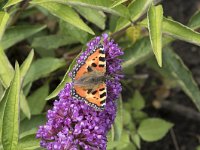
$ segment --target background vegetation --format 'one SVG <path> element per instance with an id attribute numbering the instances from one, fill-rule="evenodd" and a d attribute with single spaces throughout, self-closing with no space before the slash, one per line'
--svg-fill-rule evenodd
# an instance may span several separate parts
<path id="1" fill-rule="evenodd" d="M 52 103 L 59 91 L 64 87 L 65 83 L 70 81 L 67 74 L 73 66 L 73 60 L 92 37 L 107 32 L 121 47 L 125 53 L 123 57 L 124 62 L 122 66 L 125 77 L 122 82 L 123 90 L 121 97 L 118 102 L 118 108 L 117 117 L 113 126 L 108 136 L 108 149 L 124 150 L 149 149 L 199 149 L 200 134 L 198 129 L 200 118 L 200 91 L 196 82 L 191 72 L 174 50 L 178 39 L 196 46 L 194 47 L 199 50 L 200 40 L 200 34 L 198 30 L 200 27 L 200 14 L 199 10 L 195 9 L 196 12 L 183 24 L 165 15 L 163 8 L 167 2 L 148 0 L 28 0 L 24 1 L 20 0 L 0 0 L 0 117 L 0 149 L 10 150 L 19 149 L 41 149 L 39 146 L 39 140 L 35 139 L 35 134 L 39 125 L 45 124 L 46 119 L 45 112 L 52 107 Z M 187 126 L 183 129 L 188 129 L 193 125 L 193 130 L 187 135 L 185 131 L 181 130 L 178 140 L 174 130 L 179 131 L 176 127 L 180 121 Z M 183 139 L 182 140 L 181 135 L 188 136 L 186 144 Z M 187 61 L 190 62 L 196 60 L 194 55 Z M 179 93 L 184 97 L 177 101 Z M 189 54 L 193 50 L 188 48 Z M 160 144 L 160 147 L 152 142 Z M 176 5 L 172 7 L 176 10 Z M 165 141 L 159 143 L 158 140 Z M 179 140 L 184 142 L 178 143 Z"/>

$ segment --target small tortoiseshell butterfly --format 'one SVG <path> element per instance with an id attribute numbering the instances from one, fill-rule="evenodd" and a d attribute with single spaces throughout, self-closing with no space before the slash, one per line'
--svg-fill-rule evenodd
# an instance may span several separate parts
<path id="1" fill-rule="evenodd" d="M 82 63 L 76 65 L 72 72 L 72 78 L 73 86 L 71 92 L 72 97 L 76 98 L 76 99 L 85 101 L 87 104 L 93 107 L 98 110 L 103 110 L 106 103 L 106 98 L 107 94 L 106 83 L 105 84 L 106 79 L 105 75 L 106 71 L 106 65 L 105 52 L 104 48 L 100 43 L 96 48 L 87 55 Z"/>

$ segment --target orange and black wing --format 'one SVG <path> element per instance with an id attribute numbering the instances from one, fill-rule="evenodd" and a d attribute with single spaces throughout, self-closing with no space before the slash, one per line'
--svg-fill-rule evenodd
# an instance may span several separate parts
<path id="1" fill-rule="evenodd" d="M 89 105 L 93 107 L 98 110 L 100 109 L 104 109 L 104 107 L 106 103 L 106 94 L 107 96 L 106 89 L 106 84 L 104 83 L 99 84 L 98 86 L 95 90 L 91 89 L 85 89 L 79 86 L 74 85 L 72 92 L 72 96 L 79 100 L 83 100 L 84 101 Z"/>
<path id="2" fill-rule="evenodd" d="M 95 70 L 99 72 L 104 73 L 106 72 L 106 64 L 105 55 L 105 51 L 102 45 L 100 45 L 97 47 L 86 56 L 84 61 L 81 63 L 76 65 L 72 72 L 72 78 L 73 80 L 77 80 L 83 76 L 83 75 L 88 73 L 89 72 L 93 70 Z"/>
<path id="3" fill-rule="evenodd" d="M 95 70 L 96 71 L 102 73 L 100 74 L 104 74 L 106 72 L 106 68 L 105 51 L 102 45 L 100 45 L 97 47 L 92 51 L 88 55 L 82 63 L 78 64 L 77 65 L 74 69 L 72 73 L 72 78 L 73 82 L 78 80 L 82 77 Z M 90 105 L 98 109 L 100 108 L 100 109 L 104 107 L 106 98 L 106 84 L 104 83 L 102 83 L 98 85 L 99 86 L 94 88 L 96 89 L 90 88 L 92 89 L 84 89 L 82 86 L 74 85 L 72 91 L 72 96 L 79 100 L 83 100 Z"/>

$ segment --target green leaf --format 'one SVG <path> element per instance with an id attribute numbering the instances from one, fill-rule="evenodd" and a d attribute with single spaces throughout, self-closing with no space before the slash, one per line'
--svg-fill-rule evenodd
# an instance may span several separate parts
<path id="1" fill-rule="evenodd" d="M 134 110 L 131 114 L 135 122 L 142 122 L 140 121 L 146 118 L 148 118 L 147 112 L 146 114 L 144 111 L 138 110 Z"/>
<path id="2" fill-rule="evenodd" d="M 119 17 L 117 16 L 111 15 L 109 19 L 109 24 L 108 22 L 109 27 L 108 27 L 110 32 L 113 33 L 114 32 L 116 27 L 116 23 Z"/>
<path id="3" fill-rule="evenodd" d="M 5 12 L 0 11 L 0 42 L 1 40 L 3 35 L 6 28 L 7 23 L 9 19 L 9 14 Z"/>
<path id="4" fill-rule="evenodd" d="M 162 119 L 156 118 L 148 118 L 150 119 L 146 119 L 142 121 L 138 129 L 138 132 L 142 139 L 148 142 L 151 142 L 159 140 L 165 136 L 166 135 L 170 128 L 172 128 L 173 124 Z"/>
<path id="5" fill-rule="evenodd" d="M 56 88 L 46 99 L 47 100 L 49 100 L 57 96 L 60 91 L 64 88 L 67 82 L 71 80 L 68 76 L 68 74 L 74 66 L 76 62 L 76 58 L 79 57 L 79 56 L 81 53 L 73 60 L 69 67 L 62 80 Z"/>
<path id="6" fill-rule="evenodd" d="M 129 17 L 129 13 L 127 8 L 123 5 L 121 4 L 117 4 L 119 5 L 114 6 L 114 3 L 110 1 L 106 0 L 90 0 L 84 1 L 86 0 L 69 0 L 68 3 L 69 4 L 73 6 L 74 5 L 84 6 L 87 7 L 92 8 L 96 10 L 99 10 L 109 13 L 119 16 L 125 17 L 125 18 Z"/>
<path id="7" fill-rule="evenodd" d="M 200 33 L 199 33 L 184 25 L 178 22 L 171 20 L 172 19 L 163 18 L 163 32 L 174 37 L 184 41 L 192 43 L 197 45 L 200 46 Z"/>
<path id="8" fill-rule="evenodd" d="M 108 150 L 112 150 L 116 147 L 118 146 L 118 142 L 114 141 L 111 142 L 108 140 L 106 149 Z"/>
<path id="9" fill-rule="evenodd" d="M 134 144 L 130 142 L 130 143 L 126 145 L 128 146 L 121 148 L 123 149 L 119 148 L 121 149 L 117 148 L 117 150 L 137 150 L 137 148 Z"/>
<path id="10" fill-rule="evenodd" d="M 72 37 L 61 34 L 57 34 L 55 35 L 42 36 L 40 37 L 34 38 L 31 46 L 35 48 L 49 50 L 56 49 L 62 46 L 71 44 L 78 43 L 77 39 L 76 39 Z"/>
<path id="11" fill-rule="evenodd" d="M 132 100 L 131 101 L 132 108 L 137 109 L 135 110 L 140 110 L 144 108 L 145 106 L 145 100 L 144 99 L 138 90 L 136 90 L 134 94 L 134 96 Z"/>
<path id="12" fill-rule="evenodd" d="M 36 133 L 37 129 L 38 131 L 38 126 L 44 124 L 45 124 L 46 120 L 46 115 L 42 114 L 38 115 L 34 115 L 30 118 L 32 119 L 28 119 L 26 118 L 20 122 L 20 135 L 21 137 L 22 133 L 26 133 L 32 131 L 31 134 Z"/>
<path id="13" fill-rule="evenodd" d="M 122 67 L 125 72 L 129 71 L 131 67 L 133 67 L 138 64 L 145 60 L 149 57 L 152 56 L 151 46 L 150 42 L 148 38 L 143 38 L 139 40 L 138 40 L 133 46 L 127 49 L 126 48 L 126 53 L 124 54 L 122 58 L 124 61 L 122 65 Z"/>
<path id="14" fill-rule="evenodd" d="M 5 92 L 4 93 L 4 89 L 1 83 L 0 84 L 0 103 Z"/>
<path id="15" fill-rule="evenodd" d="M 78 41 L 82 43 L 83 44 L 85 44 L 88 40 L 88 33 L 82 30 L 81 30 L 74 26 L 66 22 L 62 21 L 60 21 L 60 28 L 61 28 L 60 32 L 63 33 L 63 36 L 66 36 L 72 39 L 76 39 L 76 41 Z"/>
<path id="16" fill-rule="evenodd" d="M 152 5 L 151 6 L 149 9 L 148 14 L 147 20 L 148 18 L 148 27 L 150 35 L 150 39 L 152 47 L 154 54 L 156 57 L 158 63 L 161 68 L 162 66 L 162 25 L 163 13 L 163 9 L 161 5 L 156 6 Z"/>
<path id="17" fill-rule="evenodd" d="M 3 6 L 5 5 L 8 0 L 0 0 L 0 10 L 3 10 Z"/>
<path id="18" fill-rule="evenodd" d="M 130 15 L 130 19 L 128 19 L 120 17 L 117 22 L 117 25 L 115 31 L 118 31 L 122 29 L 131 24 L 131 20 L 133 22 L 139 19 L 147 10 L 147 9 L 152 2 L 154 0 L 136 0 L 134 1 L 128 6 L 129 12 L 131 16 Z"/>
<path id="19" fill-rule="evenodd" d="M 1 146 L 2 138 L 2 129 L 3 119 L 3 115 L 5 108 L 7 100 L 7 98 L 9 91 L 9 87 L 8 87 L 5 92 L 2 98 L 1 97 L 0 106 L 0 115 L 1 113 L 0 118 L 0 144 Z"/>
<path id="20" fill-rule="evenodd" d="M 189 27 L 195 29 L 200 28 L 200 10 L 198 10 L 190 19 L 188 25 Z"/>
<path id="21" fill-rule="evenodd" d="M 47 101 L 45 99 L 48 95 L 49 89 L 49 85 L 47 84 L 45 84 L 39 88 L 30 95 L 27 99 L 28 99 L 28 103 L 31 110 L 31 114 L 40 114 L 44 108 L 45 105 Z"/>
<path id="22" fill-rule="evenodd" d="M 127 8 L 123 5 L 119 4 L 114 7 L 114 5 L 115 3 L 109 0 L 66 0 L 68 1 L 64 0 L 32 0 L 31 4 L 32 3 L 35 4 L 39 4 L 45 2 L 55 2 L 65 4 L 72 6 L 79 6 L 89 8 L 91 8 L 97 11 L 102 11 L 116 15 L 126 17 L 130 16 L 129 15 Z"/>
<path id="23" fill-rule="evenodd" d="M 4 50 L 7 49 L 17 43 L 25 39 L 26 39 L 36 33 L 37 33 L 47 27 L 43 25 L 21 25 L 19 26 L 15 26 L 8 29 L 6 31 L 0 43 L 0 44 Z"/>
<path id="24" fill-rule="evenodd" d="M 38 61 L 33 62 L 25 78 L 24 82 L 24 86 L 31 82 L 32 82 L 40 78 L 48 76 L 49 74 L 58 69 L 66 65 L 65 61 L 62 59 L 52 58 L 48 57 L 50 58 L 44 58 L 36 60 Z"/>
<path id="25" fill-rule="evenodd" d="M 112 130 L 113 128 L 112 129 L 111 127 L 111 132 L 109 132 L 107 137 L 108 139 L 107 148 L 105 149 L 109 150 L 113 150 L 115 148 L 117 150 L 123 150 L 127 147 L 128 147 L 131 142 L 130 141 L 129 135 L 127 131 L 125 130 L 123 131 L 121 136 L 120 139 L 117 140 L 117 141 L 113 139 L 110 138 L 114 138 L 114 137 L 115 136 L 111 134 L 114 134 L 114 130 Z M 130 148 L 132 149 L 130 150 L 136 150 L 134 149 Z M 112 137 L 110 136 L 114 136 Z M 127 150 L 129 150 L 128 148 Z"/>
<path id="26" fill-rule="evenodd" d="M 8 88 L 13 77 L 14 72 L 13 68 L 8 59 L 5 53 L 1 47 L 0 48 L 0 67 L 1 65 L 0 74 L 0 80 L 1 84 L 5 87 L 3 88 Z"/>
<path id="27" fill-rule="evenodd" d="M 200 150 L 200 145 L 196 147 L 196 150 Z"/>
<path id="28" fill-rule="evenodd" d="M 142 63 L 143 62 L 153 55 L 151 48 L 151 44 L 148 37 L 145 37 L 137 41 L 136 42 L 132 47 L 131 45 L 128 49 L 124 50 L 127 52 L 122 57 L 124 61 L 122 65 L 123 71 L 127 73 L 131 73 L 132 75 L 132 71 L 131 69 L 138 64 Z M 163 47 L 170 43 L 173 39 L 168 37 L 169 38 L 164 37 L 162 43 L 163 43 L 162 45 Z"/>
<path id="29" fill-rule="evenodd" d="M 112 125 L 111 128 L 107 135 L 107 141 L 108 139 L 107 144 L 107 145 L 106 149 L 109 150 L 113 150 L 116 146 L 117 148 L 118 142 L 116 141 L 114 141 L 114 129 Z"/>
<path id="30" fill-rule="evenodd" d="M 105 29 L 105 27 L 106 15 L 101 11 L 97 11 L 93 9 L 89 8 L 87 8 L 79 6 L 75 6 L 75 8 L 79 13 L 81 15 L 86 19 L 96 25 L 103 30 Z"/>
<path id="31" fill-rule="evenodd" d="M 21 91 L 20 96 L 20 107 L 25 116 L 29 119 L 30 119 L 31 115 L 29 106 L 26 98 L 23 92 L 24 91 Z"/>
<path id="32" fill-rule="evenodd" d="M 117 141 L 121 138 L 123 127 L 123 108 L 122 103 L 122 99 L 121 96 L 117 102 L 118 103 L 117 106 L 117 113 L 114 123 L 113 128 L 114 126 L 114 140 Z"/>
<path id="33" fill-rule="evenodd" d="M 195 31 L 192 29 L 178 22 L 171 20 L 172 19 L 163 18 L 163 24 L 162 22 L 163 27 L 162 25 L 163 33 L 166 33 L 164 34 L 169 35 L 175 38 L 191 43 L 195 44 L 199 46 L 200 46 L 200 33 Z M 140 25 L 142 25 L 146 27 L 147 27 L 147 21 L 146 19 L 141 22 L 140 21 Z"/>
<path id="34" fill-rule="evenodd" d="M 123 121 L 122 123 L 123 123 L 123 126 L 128 126 L 132 122 L 132 117 L 130 111 L 127 110 L 126 109 L 125 107 L 123 107 L 123 114 L 122 114 L 123 117 L 121 121 Z M 120 126 L 120 127 L 123 128 Z M 120 131 L 121 131 L 122 129 Z M 124 106 L 124 105 L 123 105 Z M 121 133 L 120 133 L 121 134 Z"/>
<path id="35" fill-rule="evenodd" d="M 40 140 L 38 139 L 36 139 L 36 135 L 34 134 L 30 134 L 32 135 L 28 135 L 24 137 L 19 140 L 18 149 L 19 150 L 32 150 L 40 147 Z"/>
<path id="36" fill-rule="evenodd" d="M 0 141 L 0 150 L 3 150 L 3 146 Z"/>
<path id="37" fill-rule="evenodd" d="M 18 63 L 16 63 L 15 70 L 15 74 L 12 81 L 7 95 L 6 96 L 6 104 L 5 109 L 3 114 L 3 118 L 2 135 L 2 143 L 5 150 L 15 150 L 17 147 L 18 140 L 19 126 L 19 103 L 20 85 L 20 74 L 19 67 Z"/>
<path id="38" fill-rule="evenodd" d="M 167 48 L 169 49 L 164 50 L 163 53 L 163 63 L 165 63 L 165 65 L 163 68 L 167 70 L 167 72 L 171 73 L 171 74 L 176 80 L 179 85 L 183 90 L 192 100 L 196 105 L 196 106 L 200 111 L 200 91 L 196 83 L 193 78 L 192 74 L 189 70 L 184 64 L 180 57 L 174 53 L 171 49 Z"/>
<path id="39" fill-rule="evenodd" d="M 130 143 L 130 140 L 128 132 L 124 130 L 122 133 L 120 140 L 118 142 L 118 146 L 117 144 L 116 150 L 122 150 L 126 148 Z"/>
<path id="40" fill-rule="evenodd" d="M 146 63 L 147 66 L 149 66 L 147 67 L 153 69 L 154 70 L 162 76 L 163 84 L 164 86 L 165 84 L 165 88 L 169 89 L 173 88 L 177 88 L 178 85 L 176 80 L 168 70 L 163 67 L 163 69 L 162 69 L 158 66 L 156 61 L 155 60 L 155 59 L 150 58 Z M 162 98 L 162 95 L 161 96 Z"/>
<path id="41" fill-rule="evenodd" d="M 60 3 L 54 2 L 42 2 L 44 3 L 40 3 L 36 4 L 46 9 L 51 13 L 57 17 L 77 27 L 78 28 L 87 32 L 94 35 L 94 33 L 91 28 L 86 25 L 75 11 L 70 7 L 66 5 Z M 34 2 L 33 0 L 32 2 Z"/>
<path id="42" fill-rule="evenodd" d="M 32 86 L 32 83 L 30 83 L 25 86 L 23 88 L 24 95 L 27 96 L 29 93 Z"/>
<path id="43" fill-rule="evenodd" d="M 132 137 L 133 142 L 134 142 L 138 149 L 142 148 L 141 147 L 141 142 L 140 138 L 138 134 L 134 134 Z"/>
<path id="44" fill-rule="evenodd" d="M 23 80 L 29 69 L 33 59 L 34 55 L 34 51 L 32 49 L 31 51 L 26 59 L 20 67 L 20 71 L 22 80 Z"/>
<path id="45" fill-rule="evenodd" d="M 9 0 L 3 8 L 5 9 L 6 8 L 16 4 L 22 1 L 23 0 Z"/>
<path id="46" fill-rule="evenodd" d="M 115 7 L 129 0 L 112 0 L 115 2 L 113 3 L 111 8 Z"/>

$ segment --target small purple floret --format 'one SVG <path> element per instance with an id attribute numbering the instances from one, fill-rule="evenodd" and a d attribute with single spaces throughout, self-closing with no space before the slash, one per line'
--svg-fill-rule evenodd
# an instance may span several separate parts
<path id="1" fill-rule="evenodd" d="M 71 83 L 66 84 L 65 88 L 59 93 L 59 100 L 56 100 L 52 109 L 48 111 L 47 116 L 48 120 L 46 124 L 39 127 L 36 137 L 41 139 L 40 146 L 50 150 L 77 150 L 81 149 L 90 150 L 106 150 L 106 146 L 107 140 L 106 136 L 112 125 L 116 116 L 116 100 L 119 96 L 122 89 L 119 81 L 123 76 L 118 74 L 121 70 L 121 60 L 115 57 L 117 57 L 124 54 L 123 53 L 116 43 L 115 45 L 114 40 L 110 40 L 107 34 L 103 34 L 102 37 L 97 37 L 90 41 L 87 45 L 87 50 L 81 54 L 76 63 L 80 63 L 84 61 L 84 57 L 98 45 L 103 44 L 106 54 L 106 59 L 107 65 L 106 75 L 114 77 L 112 78 L 114 79 L 106 81 L 108 96 L 107 96 L 105 109 L 102 111 L 97 111 L 93 108 L 81 101 L 76 100 L 71 97 L 70 92 L 72 85 Z"/>

